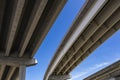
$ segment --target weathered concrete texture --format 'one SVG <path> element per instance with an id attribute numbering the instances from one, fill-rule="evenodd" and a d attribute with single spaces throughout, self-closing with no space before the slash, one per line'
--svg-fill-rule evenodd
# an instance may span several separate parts
<path id="1" fill-rule="evenodd" d="M 64 6 L 66 2 L 66 0 L 0 0 L 0 80 L 16 80 L 20 79 L 21 80 L 25 80 L 25 69 L 20 68 L 21 65 L 26 66 L 30 66 L 37 62 L 33 58 L 34 56 L 39 47 L 46 36 L 48 32 L 52 26 L 57 17 Z M 19 75 L 19 71 L 20 73 L 21 75 Z M 23 78 L 20 78 L 22 77 L 23 75 Z M 22 76 L 20 77 L 18 76 Z"/>
<path id="2" fill-rule="evenodd" d="M 51 74 L 58 75 L 63 74 L 68 74 L 78 65 L 87 57 L 97 48 L 102 44 L 111 36 L 117 31 L 120 29 L 120 0 L 87 0 L 83 8 L 82 8 L 72 24 L 70 29 L 64 38 L 61 44 L 56 52 L 49 65 L 45 75 L 44 78 L 44 80 L 48 80 L 48 78 Z M 95 79 L 98 80 L 100 79 Z M 92 78 L 91 80 L 93 80 Z"/>

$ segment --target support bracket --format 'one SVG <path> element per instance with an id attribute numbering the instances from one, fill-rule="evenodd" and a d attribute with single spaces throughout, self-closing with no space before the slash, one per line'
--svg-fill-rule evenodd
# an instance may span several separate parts
<path id="1" fill-rule="evenodd" d="M 29 59 L 24 58 L 12 57 L 8 57 L 0 56 L 0 65 L 6 65 L 18 67 L 21 65 L 26 65 L 28 68 L 28 66 L 32 66 L 37 64 L 37 60 L 36 59 L 32 59 L 28 58 Z"/>

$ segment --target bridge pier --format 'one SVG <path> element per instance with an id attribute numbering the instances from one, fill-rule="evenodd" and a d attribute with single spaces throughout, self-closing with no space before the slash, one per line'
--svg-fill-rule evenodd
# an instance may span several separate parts
<path id="1" fill-rule="evenodd" d="M 9 57 L 0 56 L 0 65 L 8 65 L 14 67 L 19 67 L 19 71 L 18 80 L 25 80 L 26 71 L 26 67 L 29 67 L 37 64 L 37 60 L 33 58 L 29 58 L 31 59 L 27 58 L 29 59 L 23 58 Z M 9 78 L 10 74 L 9 77 L 8 75 L 6 80 L 11 80 Z M 0 78 L 0 80 L 1 80 L 1 79 Z"/>
<path id="2" fill-rule="evenodd" d="M 70 75 L 51 75 L 48 80 L 66 80 L 70 79 Z"/>
<path id="3" fill-rule="evenodd" d="M 25 80 L 26 72 L 26 66 L 24 65 L 20 65 L 19 72 L 19 80 Z"/>

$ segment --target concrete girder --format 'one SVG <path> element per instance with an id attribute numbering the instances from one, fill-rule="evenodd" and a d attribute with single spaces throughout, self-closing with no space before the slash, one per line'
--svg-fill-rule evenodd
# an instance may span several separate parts
<path id="1" fill-rule="evenodd" d="M 66 4 L 67 0 L 57 0 L 57 1 L 54 1 L 54 3 L 52 4 L 53 6 L 50 8 L 50 12 L 48 13 L 48 15 L 46 15 L 46 18 L 45 21 L 43 22 L 42 26 L 38 24 L 38 26 L 44 27 L 46 29 L 42 30 L 42 36 L 39 36 L 38 38 L 35 39 L 35 45 L 32 45 L 33 47 L 31 47 L 31 50 L 34 50 L 32 51 L 31 57 L 33 57 L 34 56 L 34 54 L 38 49 L 41 43 L 45 37 L 44 35 L 46 35 L 52 25 L 51 27 L 58 16 L 60 12 L 63 9 L 63 6 Z M 39 31 L 40 33 L 41 31 Z M 39 34 L 39 33 L 38 33 Z M 39 38 L 40 37 L 40 38 Z"/>
<path id="2" fill-rule="evenodd" d="M 10 67 L 10 69 L 8 73 L 8 75 L 7 75 L 5 80 L 10 80 L 12 76 L 13 75 L 16 68 L 17 67 Z"/>
<path id="3" fill-rule="evenodd" d="M 6 65 L 2 65 L 0 68 L 0 80 L 2 79 L 2 76 L 5 69 Z"/>
<path id="4" fill-rule="evenodd" d="M 25 0 L 16 0 L 14 6 L 13 11 L 10 22 L 10 28 L 8 34 L 7 42 L 6 47 L 6 51 L 5 56 L 9 56 L 10 51 L 13 43 L 16 31 L 17 31 L 18 25 L 22 12 L 24 6 Z"/>
<path id="5" fill-rule="evenodd" d="M 20 45 L 20 50 L 19 57 L 22 57 L 26 48 L 33 33 L 36 27 L 36 25 L 37 25 L 39 20 L 46 5 L 48 1 L 49 0 L 37 0 L 36 3 L 36 4 L 32 12 L 32 14 L 28 23 L 27 27 L 25 31 L 25 33 Z"/>
<path id="6" fill-rule="evenodd" d="M 76 42 L 75 46 L 79 45 L 77 46 L 79 47 L 75 47 L 75 51 L 72 55 L 71 53 L 71 57 L 68 58 L 67 61 L 65 61 L 64 65 L 61 66 L 60 69 L 59 68 L 57 74 L 59 74 L 61 70 L 65 67 L 70 60 L 71 58 L 72 60 L 73 55 L 75 55 L 78 51 L 80 48 L 81 47 L 86 43 L 84 42 L 88 42 L 87 41 L 95 32 L 95 30 L 96 32 L 98 28 L 99 30 L 99 26 L 100 28 L 102 24 L 113 14 L 116 9 L 118 9 L 119 6 L 119 1 L 116 0 L 115 2 L 110 1 L 112 2 L 108 2 L 110 3 L 105 6 L 107 7 L 104 7 L 102 11 L 98 14 L 99 17 L 96 17 L 90 24 L 88 28 L 87 27 L 88 31 L 87 29 L 84 33 L 83 31 L 84 39 L 86 40 L 80 39 L 78 44 L 78 42 Z M 109 8 L 110 5 L 115 5 L 110 7 Z M 106 16 L 106 13 L 110 13 L 108 14 Z M 99 16 L 104 16 L 102 17 Z M 116 5 L 117 3 L 118 5 Z M 83 48 L 82 50 L 84 50 Z M 109 24 L 108 25 L 109 27 Z"/>
<path id="7" fill-rule="evenodd" d="M 85 16 L 85 18 L 83 18 L 82 22 L 81 20 L 81 24 L 79 24 L 79 26 L 73 34 L 71 34 L 71 36 L 69 40 L 67 41 L 66 46 L 62 49 L 64 50 L 60 51 L 59 55 L 56 59 L 56 61 L 55 59 L 52 65 L 53 66 L 50 66 L 48 70 L 46 75 L 45 76 L 45 80 L 48 80 L 49 75 L 53 72 L 57 65 L 60 61 L 61 59 L 72 45 L 74 42 L 79 36 L 82 32 L 88 25 L 93 19 L 105 4 L 107 1 L 108 0 L 99 0 L 95 2 L 92 6 L 89 11 Z"/>
<path id="8" fill-rule="evenodd" d="M 65 69 L 64 67 L 63 73 L 65 73 L 73 66 L 76 61 L 77 63 L 78 58 L 79 60 L 83 54 L 93 45 L 96 41 L 100 39 L 100 37 L 101 37 L 115 25 L 120 19 L 120 10 L 119 12 L 120 9 L 116 9 L 118 10 L 113 14 L 112 15 L 100 28 L 96 31 L 97 33 L 93 35 L 92 36 L 91 38 L 93 39 L 90 39 L 86 42 L 88 43 L 83 44 L 85 45 L 80 48 L 83 50 L 85 50 L 81 53 L 81 55 L 78 51 L 77 54 L 80 54 L 74 61 L 70 60 L 72 61 L 69 61 L 70 65 L 69 68 L 67 65 Z"/>

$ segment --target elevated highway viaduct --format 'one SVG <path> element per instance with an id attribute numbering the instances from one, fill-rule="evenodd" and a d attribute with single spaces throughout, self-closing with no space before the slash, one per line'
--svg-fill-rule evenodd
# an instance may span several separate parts
<path id="1" fill-rule="evenodd" d="M 0 0 L 0 80 L 25 80 L 25 75 L 26 67 L 31 66 L 37 64 L 37 61 L 38 60 L 34 59 L 34 54 L 35 56 L 36 52 L 44 39 L 46 35 L 50 29 L 55 20 L 67 1 L 65 0 Z"/>
<path id="2" fill-rule="evenodd" d="M 70 79 L 70 72 L 79 64 L 88 56 L 98 47 L 106 40 L 111 36 L 117 31 L 120 29 L 120 0 L 86 0 L 85 4 L 84 5 L 81 9 L 74 21 L 70 29 L 64 38 L 57 50 L 49 65 L 45 75 L 44 78 L 44 80 L 67 80 L 69 77 Z"/>

